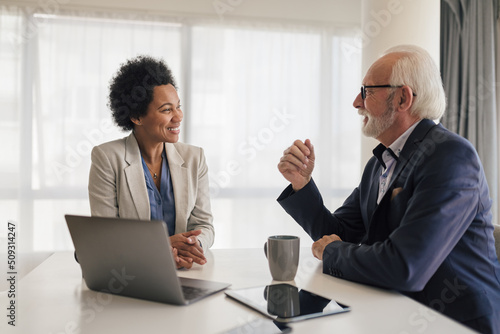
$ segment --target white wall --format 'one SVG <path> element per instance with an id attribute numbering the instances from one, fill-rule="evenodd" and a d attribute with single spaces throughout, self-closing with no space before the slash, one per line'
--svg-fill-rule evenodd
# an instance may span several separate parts
<path id="1" fill-rule="evenodd" d="M 404 44 L 414 44 L 426 49 L 439 67 L 440 55 L 440 2 L 435 0 L 421 0 L 417 1 L 409 0 L 361 0 L 361 25 L 363 40 L 362 73 L 366 72 L 371 65 L 384 51 L 394 46 Z M 362 137 L 362 167 L 373 155 L 372 150 L 379 142 L 372 138 Z"/>
<path id="2" fill-rule="evenodd" d="M 57 7 L 66 8 L 82 7 L 100 9 L 111 9 L 116 10 L 149 12 L 169 14 L 211 15 L 221 17 L 236 17 L 310 21 L 336 23 L 342 25 L 359 25 L 361 17 L 361 0 L 144 0 L 140 1 L 134 0 L 25 0 L 11 1 L 0 0 L 0 3 L 24 3 L 36 5 L 50 9 Z"/>

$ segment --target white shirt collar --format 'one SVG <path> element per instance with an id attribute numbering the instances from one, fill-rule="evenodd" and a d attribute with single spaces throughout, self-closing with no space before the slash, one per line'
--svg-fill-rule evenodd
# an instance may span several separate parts
<path id="1" fill-rule="evenodd" d="M 402 150 L 408 138 L 415 128 L 421 121 L 421 120 L 414 124 L 409 128 L 399 137 L 392 143 L 389 147 L 394 153 L 398 158 Z M 386 151 L 385 150 L 384 154 L 387 152 L 390 156 L 390 153 Z"/>

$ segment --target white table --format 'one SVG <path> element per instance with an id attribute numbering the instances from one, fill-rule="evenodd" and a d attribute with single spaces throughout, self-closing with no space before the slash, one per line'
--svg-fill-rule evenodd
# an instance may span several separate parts
<path id="1" fill-rule="evenodd" d="M 71 252 L 60 252 L 54 254 L 17 283 L 16 291 L 16 328 L 7 325 L 7 308 L 9 300 L 6 292 L 0 293 L 1 311 L 0 333 L 42 333 L 46 334 L 81 333 L 220 333 L 263 316 L 219 293 L 188 306 L 177 306 L 94 292 L 88 289 L 81 277 L 81 271 Z M 302 248 L 298 272 L 293 284 L 351 306 L 350 312 L 290 324 L 294 333 L 389 333 L 402 334 L 425 333 L 472 333 L 468 329 L 438 313 L 398 293 L 362 285 L 322 274 L 321 262 L 311 256 L 310 248 Z M 231 289 L 273 284 L 262 249 L 219 249 L 210 251 L 207 255 L 208 263 L 204 266 L 195 265 L 192 269 L 179 271 L 180 276 L 206 279 L 232 283 Z"/>

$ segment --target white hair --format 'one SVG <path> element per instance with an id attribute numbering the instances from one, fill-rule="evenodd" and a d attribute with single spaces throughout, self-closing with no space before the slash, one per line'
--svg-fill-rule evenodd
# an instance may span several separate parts
<path id="1" fill-rule="evenodd" d="M 400 53 L 401 57 L 396 61 L 392 69 L 390 80 L 390 85 L 406 85 L 410 87 L 416 95 L 411 110 L 411 114 L 418 116 L 423 119 L 439 120 L 444 114 L 446 107 L 446 99 L 439 69 L 428 52 L 422 48 L 412 45 L 402 45 L 388 49 L 384 54 Z"/>

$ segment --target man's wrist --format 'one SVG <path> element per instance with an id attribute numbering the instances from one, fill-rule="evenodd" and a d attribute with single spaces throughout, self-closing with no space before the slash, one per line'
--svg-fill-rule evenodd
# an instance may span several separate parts
<path id="1" fill-rule="evenodd" d="M 311 181 L 311 177 L 309 176 L 304 182 L 304 183 L 297 185 L 293 184 L 293 183 L 291 184 L 292 186 L 293 191 L 296 192 L 300 191 L 303 188 Z"/>

